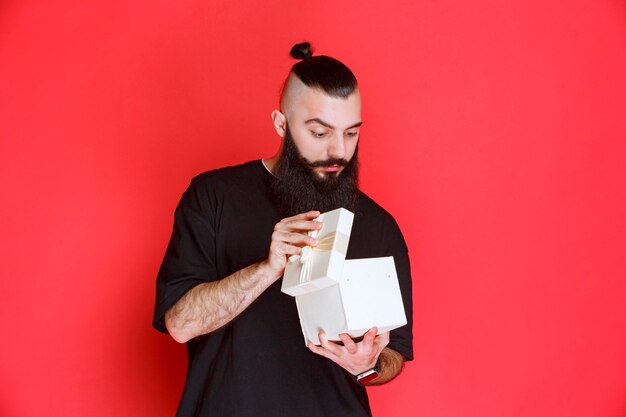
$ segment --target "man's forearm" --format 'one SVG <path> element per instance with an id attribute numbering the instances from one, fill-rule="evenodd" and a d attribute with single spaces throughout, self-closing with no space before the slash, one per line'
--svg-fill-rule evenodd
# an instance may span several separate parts
<path id="1" fill-rule="evenodd" d="M 238 271 L 220 280 L 197 285 L 180 299 L 165 315 L 165 324 L 172 337 L 182 344 L 193 338 L 213 331 L 227 324 L 245 309 L 283 274 L 288 256 L 300 255 L 302 246 L 318 244 L 316 240 L 306 234 L 312 230 L 319 230 L 322 224 L 314 220 L 321 214 L 317 211 L 308 211 L 282 220 L 275 225 L 267 259 Z"/>
<path id="2" fill-rule="evenodd" d="M 185 294 L 165 315 L 165 323 L 169 333 L 177 342 L 184 343 L 197 336 L 209 333 L 227 324 L 249 306 L 266 289 L 278 278 L 264 261 L 252 265 L 236 272 L 223 279 L 198 285 Z"/>
<path id="3" fill-rule="evenodd" d="M 378 358 L 381 364 L 381 370 L 378 377 L 365 384 L 368 385 L 379 385 L 387 383 L 396 377 L 402 371 L 404 364 L 404 359 L 401 354 L 389 348 L 384 348 L 381 352 Z"/>

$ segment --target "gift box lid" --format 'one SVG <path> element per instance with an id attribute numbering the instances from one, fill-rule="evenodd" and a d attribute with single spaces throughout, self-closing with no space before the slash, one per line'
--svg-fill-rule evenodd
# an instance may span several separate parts
<path id="1" fill-rule="evenodd" d="M 319 240 L 317 245 L 304 247 L 302 255 L 298 256 L 292 256 L 286 266 L 282 282 L 281 291 L 292 296 L 313 292 L 335 284 L 342 277 L 343 265 L 347 251 L 354 214 L 348 210 L 341 208 L 321 214 L 317 219 L 324 224 L 319 231 L 312 231 L 308 233 Z"/>

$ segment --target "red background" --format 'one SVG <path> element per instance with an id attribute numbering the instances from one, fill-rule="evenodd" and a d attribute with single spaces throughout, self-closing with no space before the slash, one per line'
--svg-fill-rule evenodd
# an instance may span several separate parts
<path id="1" fill-rule="evenodd" d="M 207 169 L 272 155 L 279 143 L 269 120 L 280 86 L 292 62 L 287 55 L 291 44 L 308 38 L 320 52 L 340 58 L 357 73 L 365 101 L 361 148 L 363 188 L 396 216 L 410 247 L 414 278 L 415 359 L 394 383 L 370 390 L 375 416 L 626 416 L 626 167 L 626 4 L 619 0 L 557 1 L 433 1 L 362 2 L 152 1 L 5 1 L 0 4 L 0 75 L 1 275 L 0 416 L 172 416 L 182 389 L 186 360 L 184 347 L 150 328 L 155 276 L 171 230 L 173 209 L 192 176 Z"/>

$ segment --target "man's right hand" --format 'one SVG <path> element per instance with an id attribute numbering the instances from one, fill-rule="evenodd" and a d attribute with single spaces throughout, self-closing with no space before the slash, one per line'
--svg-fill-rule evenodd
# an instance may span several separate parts
<path id="1" fill-rule="evenodd" d="M 320 211 L 311 211 L 283 219 L 275 225 L 267 260 L 267 265 L 277 278 L 283 275 L 289 256 L 300 255 L 304 246 L 314 246 L 318 243 L 317 239 L 308 236 L 308 232 L 321 229 L 323 223 L 313 220 L 320 216 Z"/>

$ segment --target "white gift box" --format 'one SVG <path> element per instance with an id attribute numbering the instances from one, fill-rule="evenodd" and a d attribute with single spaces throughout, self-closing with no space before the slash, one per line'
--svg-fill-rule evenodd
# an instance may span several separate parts
<path id="1" fill-rule="evenodd" d="M 354 214 L 348 210 L 341 208 L 321 214 L 317 220 L 323 223 L 322 229 L 309 232 L 310 236 L 318 239 L 317 246 L 304 246 L 302 256 L 291 256 L 284 271 L 281 289 L 284 293 L 294 296 L 310 293 L 338 283 L 342 276 L 343 267 L 347 251 Z"/>
<path id="2" fill-rule="evenodd" d="M 339 340 L 339 333 L 346 333 L 353 337 L 361 337 L 368 329 L 377 326 L 379 334 L 402 326 L 407 323 L 393 257 L 345 260 L 342 277 L 339 283 L 317 291 L 296 296 L 296 301 L 305 342 L 311 341 L 315 344 L 320 344 L 318 336 L 320 331 L 324 331 L 329 340 Z"/>

